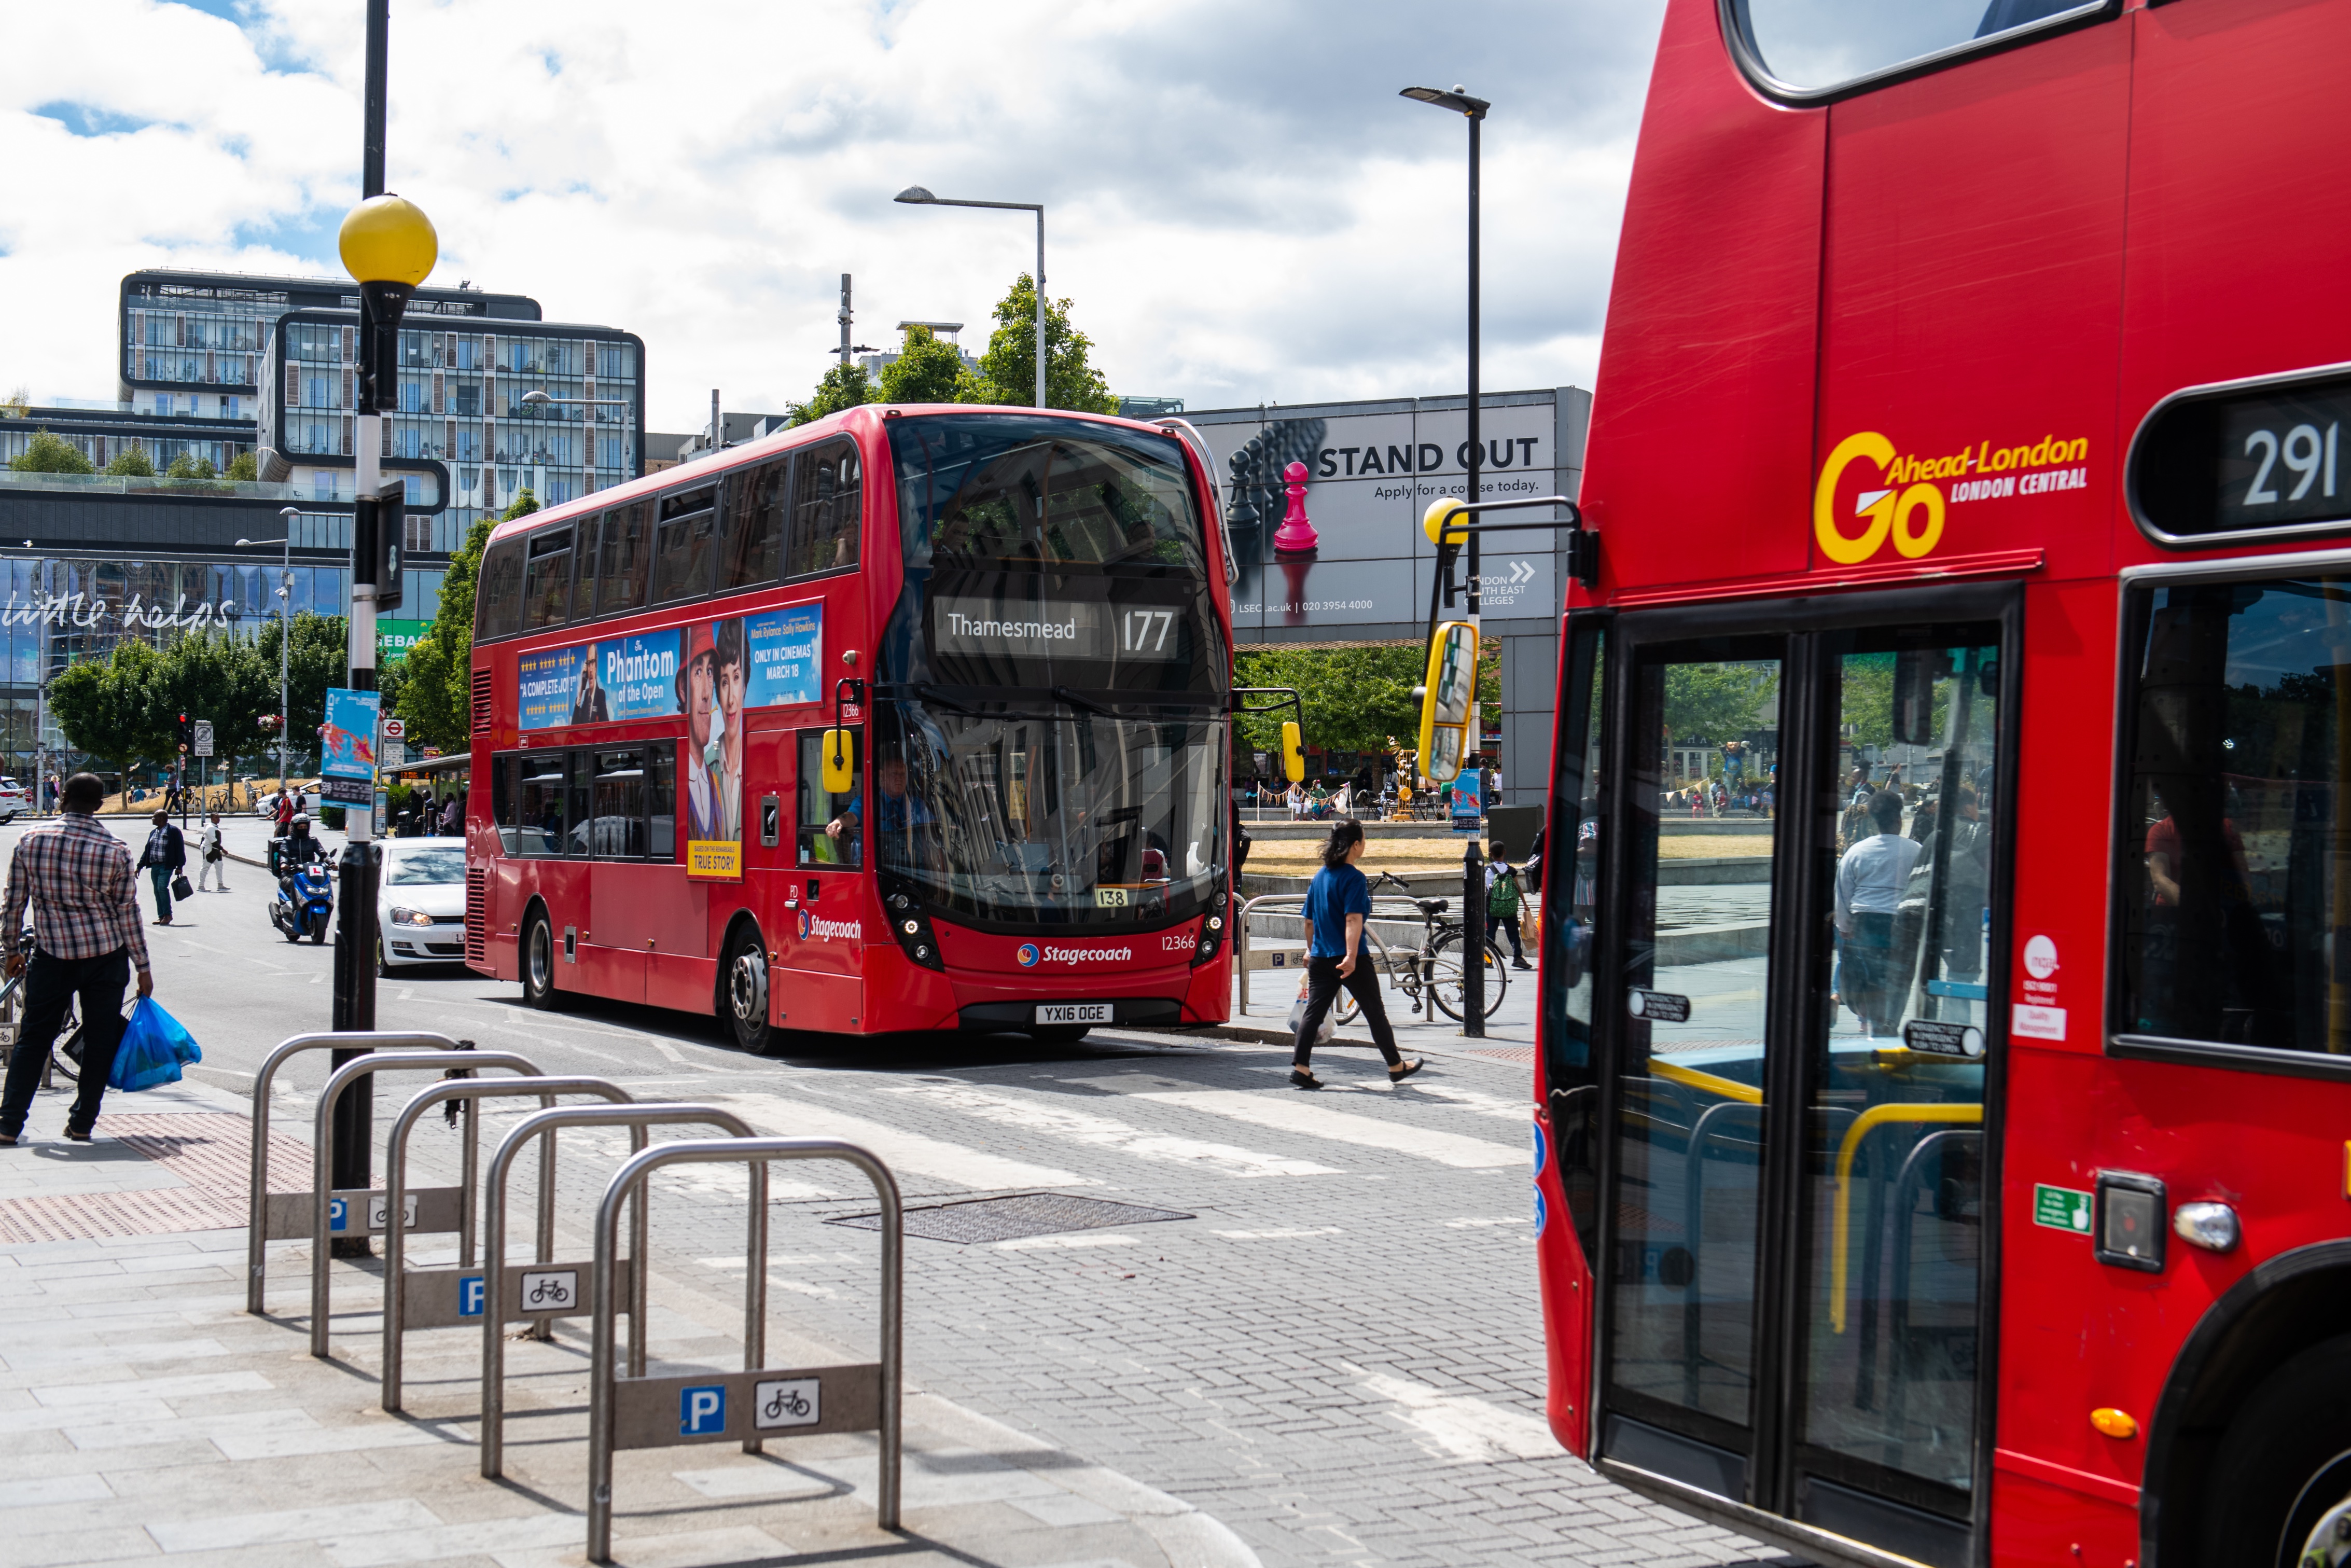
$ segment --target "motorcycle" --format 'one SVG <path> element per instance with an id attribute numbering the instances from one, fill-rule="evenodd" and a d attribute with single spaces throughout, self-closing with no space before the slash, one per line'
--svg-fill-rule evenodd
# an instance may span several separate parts
<path id="1" fill-rule="evenodd" d="M 281 881 L 277 898 L 270 908 L 271 920 L 289 943 L 299 942 L 306 935 L 314 945 L 323 944 L 331 921 L 334 904 L 333 880 L 325 865 L 312 862 L 297 868 L 289 879 Z"/>

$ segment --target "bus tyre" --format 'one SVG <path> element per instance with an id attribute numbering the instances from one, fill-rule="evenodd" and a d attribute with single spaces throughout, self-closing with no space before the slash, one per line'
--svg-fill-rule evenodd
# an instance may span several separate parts
<path id="1" fill-rule="evenodd" d="M 769 975 L 767 956 L 757 931 L 747 926 L 732 939 L 721 978 L 721 1009 L 733 1044 L 739 1050 L 755 1055 L 766 1053 L 773 1032 L 769 1024 Z"/>
<path id="2" fill-rule="evenodd" d="M 2204 1500 L 2201 1568 L 2298 1568 L 2308 1551 L 2316 1551 L 2321 1566 L 2341 1560 L 2338 1522 L 2351 1514 L 2351 1334 L 2325 1341 L 2286 1362 L 2259 1384 L 2231 1421 L 2216 1451 Z"/>
<path id="3" fill-rule="evenodd" d="M 553 1010 L 560 1004 L 554 982 L 556 946 L 550 925 L 543 910 L 534 912 L 526 927 L 519 952 L 519 965 L 525 1005 L 541 1010 Z"/>

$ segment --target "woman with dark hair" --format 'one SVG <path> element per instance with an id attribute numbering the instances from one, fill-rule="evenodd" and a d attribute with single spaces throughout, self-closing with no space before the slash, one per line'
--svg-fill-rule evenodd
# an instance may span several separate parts
<path id="1" fill-rule="evenodd" d="M 1322 853 L 1323 868 L 1312 880 L 1302 911 L 1309 935 L 1307 1002 L 1295 1036 L 1290 1085 L 1304 1091 L 1323 1087 L 1311 1071 L 1311 1046 L 1343 985 L 1355 999 L 1395 1082 L 1419 1071 L 1422 1061 L 1403 1061 L 1386 1016 L 1364 928 L 1372 907 L 1368 883 L 1355 864 L 1365 851 L 1363 825 L 1351 818 L 1335 823 Z"/>

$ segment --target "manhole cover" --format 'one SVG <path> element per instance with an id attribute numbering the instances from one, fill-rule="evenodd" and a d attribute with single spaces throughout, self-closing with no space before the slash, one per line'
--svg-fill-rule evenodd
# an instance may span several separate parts
<path id="1" fill-rule="evenodd" d="M 910 1207 L 903 1209 L 904 1235 L 964 1244 L 988 1242 L 1110 1227 L 1195 1218 L 1192 1214 L 1098 1199 L 1037 1193 Z M 834 1218 L 830 1223 L 874 1231 L 882 1227 L 878 1212 Z"/>

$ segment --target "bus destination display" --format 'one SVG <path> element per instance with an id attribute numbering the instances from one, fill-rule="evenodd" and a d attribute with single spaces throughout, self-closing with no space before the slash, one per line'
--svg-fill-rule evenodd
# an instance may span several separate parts
<path id="1" fill-rule="evenodd" d="M 2351 376 L 2337 374 L 2326 379 L 2180 399 L 2150 419 L 2133 454 L 2132 494 L 2142 517 L 2160 534 L 2186 538 L 2321 524 L 2351 517 L 2351 474 L 2344 466 L 2343 425 L 2351 416 Z"/>
<path id="2" fill-rule="evenodd" d="M 1099 661 L 1168 663 L 1186 657 L 1183 612 L 1171 606 L 1120 605 L 1084 601 L 1052 602 L 1006 598 L 942 595 L 931 605 L 933 652 L 946 659 L 1046 659 L 1063 662 Z"/>

